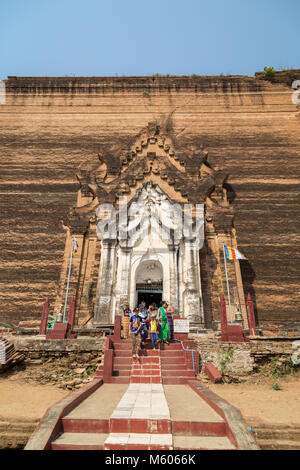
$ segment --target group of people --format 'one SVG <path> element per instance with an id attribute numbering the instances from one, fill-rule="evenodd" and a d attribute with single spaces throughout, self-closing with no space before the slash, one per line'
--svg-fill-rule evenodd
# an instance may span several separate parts
<path id="1" fill-rule="evenodd" d="M 128 303 L 125 303 L 123 307 L 123 336 L 126 340 L 129 335 L 129 330 L 131 331 L 132 343 L 132 351 L 133 359 L 138 359 L 139 354 L 141 347 L 146 341 L 150 333 L 153 350 L 159 342 L 163 342 L 167 344 L 173 340 L 173 320 L 172 316 L 174 312 L 172 307 L 165 301 L 161 301 L 161 305 L 158 309 L 155 303 L 151 304 L 148 309 L 144 300 L 138 307 L 134 308 L 133 313 L 131 310 Z"/>

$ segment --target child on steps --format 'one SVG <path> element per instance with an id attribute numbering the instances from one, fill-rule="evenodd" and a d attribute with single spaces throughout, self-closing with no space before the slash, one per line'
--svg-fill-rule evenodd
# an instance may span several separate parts
<path id="1" fill-rule="evenodd" d="M 152 311 L 150 315 L 150 333 L 152 344 L 152 348 L 155 349 L 155 345 L 156 343 L 159 339 L 157 332 L 158 323 L 157 320 L 157 313 L 154 311 Z"/>

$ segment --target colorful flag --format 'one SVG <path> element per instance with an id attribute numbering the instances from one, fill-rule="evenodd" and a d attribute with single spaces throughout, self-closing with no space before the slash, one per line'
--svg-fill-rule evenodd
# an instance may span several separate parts
<path id="1" fill-rule="evenodd" d="M 229 260 L 247 260 L 247 258 L 238 250 L 234 248 L 226 246 L 224 246 L 226 257 Z"/>
<path id="2" fill-rule="evenodd" d="M 73 249 L 73 255 L 75 255 L 77 253 L 78 249 L 78 244 L 76 238 L 74 238 Z"/>

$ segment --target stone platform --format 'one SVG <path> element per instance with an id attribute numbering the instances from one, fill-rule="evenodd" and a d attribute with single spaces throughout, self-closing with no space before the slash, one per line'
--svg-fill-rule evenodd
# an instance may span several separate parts
<path id="1" fill-rule="evenodd" d="M 78 449 L 134 450 L 210 449 L 236 449 L 226 434 L 226 425 L 224 420 L 193 390 L 187 385 L 137 384 L 132 382 L 128 387 L 120 384 L 108 384 L 102 386 L 63 419 L 63 433 L 50 444 L 53 450 Z M 103 406 L 104 400 L 107 406 Z"/>

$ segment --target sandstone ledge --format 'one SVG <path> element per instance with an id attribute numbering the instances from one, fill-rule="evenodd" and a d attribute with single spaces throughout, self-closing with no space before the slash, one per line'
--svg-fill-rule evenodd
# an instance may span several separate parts
<path id="1" fill-rule="evenodd" d="M 105 344 L 105 338 L 86 338 L 86 337 L 74 339 L 52 340 L 48 340 L 40 338 L 41 337 L 13 337 L 14 346 L 17 351 L 30 352 L 34 351 L 43 352 L 84 352 L 103 351 Z"/>

